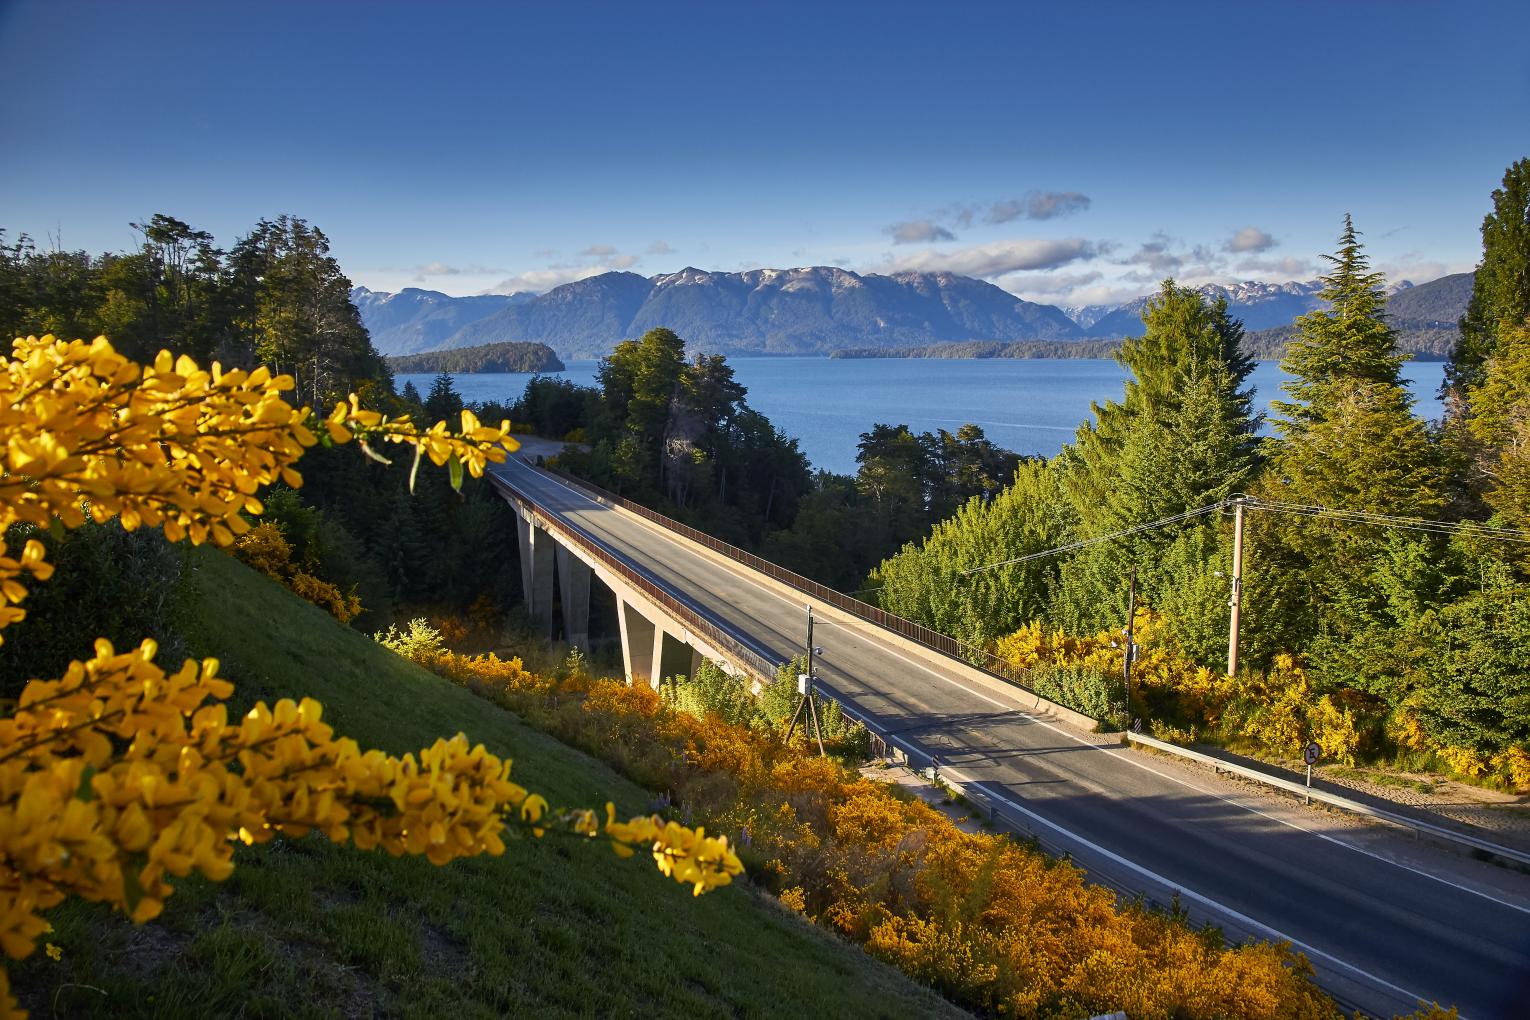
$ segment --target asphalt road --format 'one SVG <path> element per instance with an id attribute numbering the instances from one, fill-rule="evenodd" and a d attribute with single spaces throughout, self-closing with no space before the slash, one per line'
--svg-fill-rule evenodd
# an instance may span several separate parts
<path id="1" fill-rule="evenodd" d="M 820 618 L 814 641 L 825 648 L 816 670 L 833 696 L 916 754 L 937 755 L 943 772 L 964 784 L 974 784 L 1000 807 L 1005 822 L 1035 835 L 1050 851 L 1067 853 L 1097 881 L 1164 905 L 1177 900 L 1195 921 L 1216 923 L 1233 941 L 1249 937 L 1291 941 L 1309 956 L 1319 982 L 1345 1005 L 1376 1015 L 1412 1012 L 1420 999 L 1458 1007 L 1465 1018 L 1530 1016 L 1530 877 L 1412 842 L 1391 830 L 1356 826 L 1139 752 L 1102 744 L 1032 715 L 893 645 L 872 624 L 841 624 Z M 719 563 L 649 522 L 595 503 L 546 474 L 514 461 L 494 470 L 543 509 L 618 556 L 750 646 L 780 662 L 801 651 L 804 637 L 803 597 L 790 598 L 741 565 Z"/>

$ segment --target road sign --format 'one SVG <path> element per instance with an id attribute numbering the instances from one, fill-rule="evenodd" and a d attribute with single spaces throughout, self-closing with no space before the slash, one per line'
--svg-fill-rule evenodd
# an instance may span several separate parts
<path id="1" fill-rule="evenodd" d="M 1303 755 L 1305 763 L 1310 766 L 1315 764 L 1321 756 L 1321 747 L 1315 742 L 1310 742 L 1304 749 Z"/>

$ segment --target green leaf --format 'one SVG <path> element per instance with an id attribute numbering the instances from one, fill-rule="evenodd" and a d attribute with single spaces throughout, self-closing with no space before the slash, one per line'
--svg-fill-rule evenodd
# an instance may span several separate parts
<path id="1" fill-rule="evenodd" d="M 451 485 L 454 491 L 460 492 L 463 482 L 463 465 L 459 458 L 454 453 L 448 460 L 448 467 Z"/>
<path id="2" fill-rule="evenodd" d="M 124 902 L 127 914 L 131 915 L 143 898 L 145 891 L 139 879 L 139 872 L 147 862 L 147 855 L 141 852 L 127 855 L 122 869 Z"/>
<path id="3" fill-rule="evenodd" d="M 358 444 L 363 453 L 369 458 L 384 465 L 391 465 L 392 461 L 382 456 L 372 449 L 365 440 L 360 440 Z"/>
<path id="4" fill-rule="evenodd" d="M 98 772 L 94 766 L 86 765 L 82 772 L 79 785 L 75 793 L 76 798 L 87 803 L 91 801 L 94 795 L 91 785 L 91 779 Z"/>

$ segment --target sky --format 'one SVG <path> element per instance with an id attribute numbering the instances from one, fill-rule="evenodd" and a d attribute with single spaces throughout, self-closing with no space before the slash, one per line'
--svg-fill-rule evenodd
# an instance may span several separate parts
<path id="1" fill-rule="evenodd" d="M 418 286 L 457 295 L 545 289 L 596 273 L 837 265 L 860 272 L 945 270 L 984 278 L 1026 299 L 1068 306 L 1119 301 L 1150 291 L 1166 275 L 1188 282 L 1312 279 L 1350 212 L 1378 269 L 1415 283 L 1473 267 L 1480 253 L 1480 223 L 1507 165 L 1530 150 L 1530 2 L 1496 2 L 940 3 L 386 3 L 0 2 L 0 53 L 13 83 L 0 92 L 0 229 L 65 249 L 122 250 L 137 244 L 130 224 L 167 212 L 232 244 L 261 218 L 293 213 L 324 230 L 345 273 L 376 291 Z"/>

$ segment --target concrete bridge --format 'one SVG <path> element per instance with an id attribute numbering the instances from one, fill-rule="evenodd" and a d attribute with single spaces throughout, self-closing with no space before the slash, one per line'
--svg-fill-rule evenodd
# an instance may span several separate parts
<path id="1" fill-rule="evenodd" d="M 1331 815 L 1177 761 L 1122 747 L 1116 738 L 1087 732 L 1093 721 L 1048 703 L 1002 676 L 1002 665 L 940 636 L 879 612 L 699 533 L 519 461 L 495 467 L 490 479 L 517 511 L 526 605 L 546 634 L 552 635 L 555 573 L 564 632 L 572 644 L 588 642 L 591 579 L 615 592 L 626 675 L 634 683 L 687 672 L 704 656 L 743 678 L 764 682 L 804 647 L 805 605 L 814 607 L 820 688 L 919 767 L 938 757 L 941 773 L 991 809 L 996 823 L 1033 836 L 1051 852 L 1068 855 L 1096 882 L 1164 907 L 1177 902 L 1196 922 L 1215 924 L 1234 942 L 1250 938 L 1290 942 L 1312 962 L 1317 980 L 1344 1005 L 1377 1015 L 1411 1012 L 1420 1000 L 1459 1006 L 1464 1017 L 1520 1016 L 1530 987 L 1530 877 L 1410 839 L 1397 831 Z"/>

